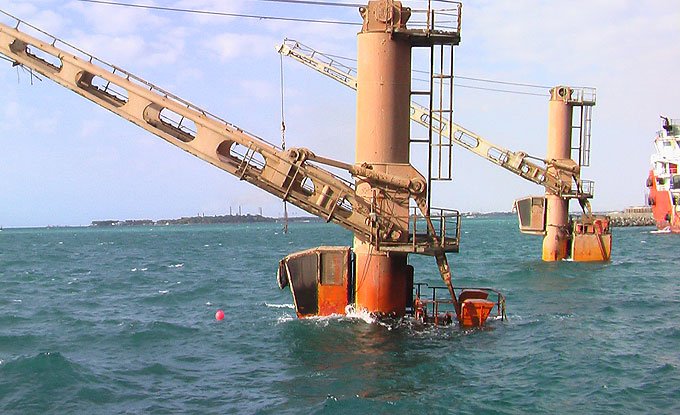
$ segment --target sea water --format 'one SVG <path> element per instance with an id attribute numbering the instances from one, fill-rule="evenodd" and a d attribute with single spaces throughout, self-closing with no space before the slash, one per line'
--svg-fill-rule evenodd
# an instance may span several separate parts
<path id="1" fill-rule="evenodd" d="M 652 228 L 615 228 L 611 263 L 541 262 L 541 238 L 519 234 L 515 220 L 507 217 L 464 219 L 460 254 L 449 255 L 456 285 L 495 287 L 507 296 L 508 321 L 491 320 L 484 329 L 418 327 L 410 324 L 388 325 L 359 318 L 295 319 L 290 291 L 278 289 L 275 276 L 278 260 L 289 253 L 319 245 L 350 245 L 351 235 L 333 224 L 295 222 L 284 235 L 279 224 L 89 228 L 3 229 L 0 233 L 0 413 L 5 414 L 188 414 L 262 413 L 267 414 L 426 414 L 614 413 L 680 413 L 680 297 L 678 263 L 680 236 L 651 234 Z M 416 281 L 441 285 L 434 259 L 413 255 L 409 259 L 416 268 Z M 226 311 L 223 322 L 214 319 L 217 308 Z"/>

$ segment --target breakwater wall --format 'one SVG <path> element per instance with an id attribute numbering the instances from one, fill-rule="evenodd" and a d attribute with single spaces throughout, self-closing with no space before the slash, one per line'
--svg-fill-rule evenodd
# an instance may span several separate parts
<path id="1" fill-rule="evenodd" d="M 628 209 L 623 212 L 609 212 L 610 222 L 611 226 L 619 227 L 642 226 L 655 226 L 656 224 L 652 214 L 651 209 Z"/>

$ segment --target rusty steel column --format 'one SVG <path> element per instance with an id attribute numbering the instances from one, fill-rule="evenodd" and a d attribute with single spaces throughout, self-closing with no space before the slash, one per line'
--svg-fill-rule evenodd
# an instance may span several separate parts
<path id="1" fill-rule="evenodd" d="M 356 139 L 356 163 L 369 162 L 377 171 L 386 172 L 392 164 L 409 164 L 409 132 L 411 49 L 408 39 L 393 37 L 393 28 L 403 28 L 411 12 L 397 1 L 387 0 L 370 1 L 366 7 L 359 8 L 364 21 L 362 30 L 358 35 L 358 69 Z M 354 248 L 356 263 L 355 302 L 358 310 L 364 310 L 377 314 L 393 314 L 401 317 L 405 312 L 409 272 L 407 254 L 378 252 L 374 246 L 355 237 Z M 381 206 L 381 211 L 391 212 L 394 217 L 403 217 L 406 224 L 408 216 L 408 206 L 399 204 L 381 194 L 376 194 L 368 183 L 357 181 L 357 194 Z"/>
<path id="2" fill-rule="evenodd" d="M 558 161 L 571 159 L 571 139 L 573 107 L 570 102 L 571 89 L 564 86 L 558 86 L 551 89 L 551 97 L 549 103 L 548 124 L 547 161 L 554 160 Z M 568 234 L 569 212 L 569 200 L 560 196 L 546 192 L 547 205 L 546 222 L 546 234 L 543 241 L 542 257 L 543 261 L 558 261 L 569 257 Z"/>

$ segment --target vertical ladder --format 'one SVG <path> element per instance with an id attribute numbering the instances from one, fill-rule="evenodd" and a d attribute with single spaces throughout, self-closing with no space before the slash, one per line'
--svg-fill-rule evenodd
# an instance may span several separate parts
<path id="1" fill-rule="evenodd" d="M 589 89 L 575 89 L 572 94 L 572 101 L 575 107 L 578 107 L 580 111 L 574 113 L 572 121 L 572 138 L 577 131 L 579 139 L 576 143 L 572 140 L 571 155 L 573 160 L 578 161 L 579 167 L 588 167 L 590 164 L 590 152 L 591 132 L 592 110 L 595 100 L 594 92 Z"/>
<path id="2" fill-rule="evenodd" d="M 428 195 L 427 199 L 430 206 L 432 186 L 432 181 L 451 181 L 453 177 L 453 128 L 449 128 L 453 119 L 454 84 L 453 80 L 454 58 L 454 44 L 432 44 L 427 46 L 429 50 L 430 63 L 429 68 L 428 84 L 427 89 L 411 90 L 411 102 L 428 102 L 428 105 L 421 105 L 428 108 L 419 124 L 427 126 L 427 138 L 411 138 L 411 143 L 427 143 L 428 147 L 427 173 Z"/>
<path id="3" fill-rule="evenodd" d="M 572 127 L 572 137 L 574 137 L 577 131 L 579 139 L 574 143 L 572 140 L 572 159 L 577 160 L 580 167 L 588 167 L 590 164 L 590 146 L 591 132 L 592 106 L 586 105 L 582 105 L 579 112 L 574 114 L 574 117 Z"/>
<path id="4" fill-rule="evenodd" d="M 451 136 L 452 130 L 448 129 L 444 130 L 441 124 L 436 119 L 448 120 L 449 124 L 453 119 L 453 105 L 454 85 L 453 81 L 454 47 L 450 44 L 431 45 L 431 66 L 430 89 L 432 93 L 430 97 L 430 111 L 429 115 L 430 125 L 430 148 L 432 171 L 432 180 L 452 181 L 452 151 L 453 141 Z"/>

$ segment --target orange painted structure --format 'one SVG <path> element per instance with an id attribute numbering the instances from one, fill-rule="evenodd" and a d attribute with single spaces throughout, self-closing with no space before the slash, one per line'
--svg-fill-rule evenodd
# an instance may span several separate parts
<path id="1" fill-rule="evenodd" d="M 110 64 L 1 11 L 0 15 L 11 18 L 11 25 L 0 24 L 0 53 L 14 64 L 34 71 L 191 154 L 308 212 L 344 227 L 354 233 L 354 252 L 348 247 L 320 247 L 290 255 L 280 262 L 278 280 L 280 287 L 290 286 L 298 316 L 342 314 L 349 304 L 379 315 L 403 316 L 413 306 L 413 269 L 408 263 L 408 254 L 415 253 L 434 257 L 456 316 L 463 322 L 446 254 L 459 250 L 460 216 L 457 211 L 430 207 L 428 181 L 409 162 L 409 142 L 410 48 L 429 47 L 433 59 L 433 45 L 457 45 L 460 38 L 460 3 L 443 13 L 443 19 L 428 7 L 423 25 L 412 29 L 405 27 L 412 11 L 394 0 L 376 0 L 359 9 L 365 22 L 359 41 L 360 85 L 356 164 L 352 165 L 320 156 L 305 148 L 282 149 L 120 68 Z M 352 175 L 357 181 L 352 183 L 329 172 L 324 166 L 332 166 Z M 41 35 L 39 39 L 25 33 L 24 27 Z M 479 326 L 485 322 L 478 318 L 466 320 Z M 434 27 L 435 21 L 442 25 L 443 31 Z M 432 74 L 431 78 L 441 78 L 441 74 Z M 428 116 L 431 131 L 433 116 Z"/>
<path id="2" fill-rule="evenodd" d="M 409 166 L 409 129 L 411 61 L 411 46 L 408 37 L 393 37 L 393 29 L 404 29 L 411 12 L 397 3 L 393 4 L 371 1 L 361 12 L 364 22 L 362 30 L 358 35 L 358 86 L 357 90 L 355 163 L 359 164 L 368 162 L 377 170 L 383 172 L 397 171 L 403 166 Z M 354 242 L 357 278 L 355 300 L 357 309 L 379 314 L 404 315 L 407 306 L 405 294 L 408 288 L 407 253 L 378 252 L 372 244 L 355 237 Z M 393 217 L 402 219 L 408 228 L 409 207 L 407 200 L 390 197 L 389 190 L 373 188 L 369 183 L 357 179 L 356 186 L 358 194 L 380 206 L 382 210 L 391 212 Z M 400 235 L 401 240 L 407 243 L 408 235 Z"/>
<path id="3" fill-rule="evenodd" d="M 289 255 L 280 261 L 277 279 L 280 288 L 290 287 L 297 314 L 300 318 L 319 315 L 345 314 L 346 305 L 351 304 L 352 253 L 349 247 L 328 247 L 322 246 Z"/>
<path id="4" fill-rule="evenodd" d="M 546 186 L 546 193 L 544 197 L 526 197 L 515 202 L 519 220 L 520 231 L 527 234 L 543 235 L 542 259 L 549 262 L 569 259 L 579 262 L 607 261 L 611 258 L 612 237 L 608 217 L 592 214 L 589 200 L 593 195 L 593 186 L 592 182 L 579 179 L 581 167 L 589 164 L 590 142 L 590 111 L 595 102 L 594 90 L 576 89 L 564 86 L 558 86 L 551 89 L 548 123 L 547 172 L 556 177 L 561 186 Z M 569 216 L 569 203 L 571 199 L 577 199 L 583 211 L 582 215 L 575 217 Z M 576 130 L 580 130 L 578 143 L 574 145 L 572 134 Z M 580 107 L 580 117 L 575 117 L 574 107 Z M 578 162 L 571 158 L 575 150 Z"/>
<path id="5" fill-rule="evenodd" d="M 546 236 L 547 209 L 550 205 L 550 236 L 545 238 L 545 260 L 550 261 L 571 258 L 577 261 L 605 260 L 610 257 L 611 237 L 607 230 L 601 237 L 595 238 L 591 233 L 582 233 L 593 228 L 586 226 L 595 219 L 590 212 L 588 199 L 593 198 L 593 182 L 580 179 L 580 168 L 589 165 L 591 108 L 595 103 L 595 90 L 591 88 L 572 88 L 561 86 L 554 89 L 551 99 L 549 145 L 552 156 L 545 159 L 530 156 L 524 152 L 505 149 L 474 132 L 452 122 L 452 114 L 447 111 L 433 110 L 412 101 L 410 115 L 412 121 L 428 129 L 439 139 L 435 141 L 439 149 L 451 152 L 451 144 L 455 144 L 521 177 L 544 187 L 548 196 L 517 200 L 521 232 Z M 358 83 L 355 69 L 345 65 L 330 55 L 326 55 L 292 39 L 286 39 L 277 49 L 280 54 L 287 56 L 356 91 Z M 569 199 L 577 198 L 585 211 L 583 218 L 568 218 Z M 448 164 L 449 174 L 442 175 L 441 151 L 438 168 L 435 172 L 440 180 L 449 180 L 451 164 Z M 577 229 L 573 225 L 579 220 L 582 226 Z M 578 137 L 572 137 L 573 132 L 578 132 Z M 574 112 L 578 107 L 580 114 Z M 577 161 L 571 160 L 572 155 Z M 604 216 L 601 220 L 608 221 Z"/>
<path id="6" fill-rule="evenodd" d="M 611 257 L 612 239 L 609 218 L 600 216 L 596 216 L 588 220 L 574 220 L 573 229 L 571 236 L 571 242 L 570 251 L 572 260 L 578 262 L 606 261 Z"/>
<path id="7" fill-rule="evenodd" d="M 571 137 L 573 108 L 569 101 L 571 90 L 566 87 L 556 87 L 551 90 L 551 97 L 549 102 L 548 121 L 548 141 L 546 159 L 555 161 L 561 164 L 571 163 Z M 568 230 L 569 214 L 568 210 L 569 200 L 546 190 L 546 233 L 543 241 L 542 260 L 547 261 L 557 261 L 568 258 Z M 571 181 L 571 177 L 567 177 L 567 181 Z"/>

